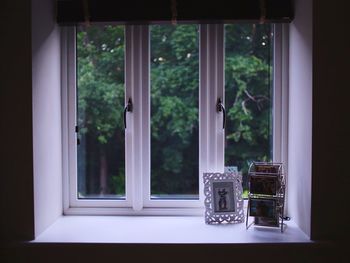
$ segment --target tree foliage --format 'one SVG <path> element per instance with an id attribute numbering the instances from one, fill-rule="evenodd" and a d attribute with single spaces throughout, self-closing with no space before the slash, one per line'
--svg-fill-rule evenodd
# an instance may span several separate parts
<path id="1" fill-rule="evenodd" d="M 83 194 L 124 194 L 124 184 L 125 179 L 124 174 L 124 133 L 123 129 L 124 89 L 124 27 L 107 25 L 109 26 L 96 26 L 82 27 L 78 28 L 77 39 L 77 90 L 78 120 L 79 132 L 82 144 L 78 147 L 78 179 L 82 182 L 79 186 L 79 191 Z"/>
<path id="2" fill-rule="evenodd" d="M 185 25 L 171 26 L 157 25 L 151 27 L 151 145 L 152 149 L 151 154 L 152 194 L 198 194 L 198 103 L 199 87 L 198 27 L 194 25 Z"/>
<path id="3" fill-rule="evenodd" d="M 151 27 L 151 158 L 152 194 L 198 194 L 198 140 L 199 60 L 198 25 L 155 25 Z M 94 194 L 101 193 L 101 173 L 106 172 L 108 187 L 102 194 L 124 194 L 124 132 L 123 127 L 124 87 L 124 27 L 107 25 L 79 28 L 77 35 L 77 43 L 78 65 L 77 69 L 78 99 L 78 121 L 82 143 L 79 150 L 79 179 L 82 183 L 80 191 L 85 194 Z M 268 25 L 238 24 L 226 26 L 225 91 L 225 104 L 227 111 L 227 125 L 225 137 L 225 165 L 236 165 L 245 172 L 249 161 L 271 159 L 271 29 Z M 104 162 L 101 156 L 105 156 L 106 164 Z"/>
<path id="4" fill-rule="evenodd" d="M 270 25 L 241 24 L 226 25 L 225 91 L 225 103 L 228 110 L 228 116 L 226 132 L 225 165 L 236 165 L 246 174 L 250 162 L 255 160 L 266 161 L 272 158 L 271 154 L 272 146 L 271 138 L 272 128 L 272 62 L 272 41 L 272 31 Z"/>

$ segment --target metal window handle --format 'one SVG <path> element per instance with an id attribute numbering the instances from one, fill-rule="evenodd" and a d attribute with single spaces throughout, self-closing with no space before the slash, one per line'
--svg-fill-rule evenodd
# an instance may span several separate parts
<path id="1" fill-rule="evenodd" d="M 75 126 L 75 132 L 77 135 L 77 145 L 80 145 L 80 138 L 78 137 L 79 133 L 79 126 Z"/>
<path id="2" fill-rule="evenodd" d="M 219 98 L 216 106 L 217 108 L 217 112 L 223 112 L 223 129 L 225 129 L 226 121 L 226 111 L 224 106 L 221 100 L 221 98 Z"/>
<path id="3" fill-rule="evenodd" d="M 131 98 L 129 98 L 128 102 L 124 109 L 124 126 L 125 130 L 127 128 L 126 121 L 126 114 L 127 112 L 131 112 L 133 111 L 133 107 Z"/>

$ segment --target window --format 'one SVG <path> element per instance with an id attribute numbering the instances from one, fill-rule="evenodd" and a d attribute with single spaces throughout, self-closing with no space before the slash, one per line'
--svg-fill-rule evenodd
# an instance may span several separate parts
<path id="1" fill-rule="evenodd" d="M 125 94 L 124 89 L 124 26 L 109 26 L 77 27 L 76 39 L 77 89 L 76 99 L 77 109 L 76 119 L 78 136 L 77 159 L 78 199 L 97 199 L 118 198 L 125 199 L 125 147 L 124 128 L 122 122 L 123 115 L 119 114 L 123 111 Z"/>
<path id="2" fill-rule="evenodd" d="M 65 200 L 66 213 L 145 214 L 194 214 L 203 207 L 203 189 L 201 175 L 205 172 L 223 172 L 225 166 L 238 166 L 245 177 L 249 163 L 254 160 L 281 160 L 282 126 L 281 36 L 281 28 L 270 24 L 260 25 L 247 23 L 223 25 L 137 25 L 100 25 L 69 27 L 63 29 L 64 41 L 63 48 L 67 59 L 63 61 L 63 68 L 68 74 L 63 86 L 64 115 L 67 119 L 63 126 L 66 141 L 67 169 Z M 223 130 L 224 114 L 216 110 L 219 99 L 226 106 L 226 126 Z M 124 107 L 130 101 L 133 107 L 126 111 L 124 121 Z"/>

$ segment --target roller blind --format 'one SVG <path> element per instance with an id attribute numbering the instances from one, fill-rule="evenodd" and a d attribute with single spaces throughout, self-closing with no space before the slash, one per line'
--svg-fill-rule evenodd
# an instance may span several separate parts
<path id="1" fill-rule="evenodd" d="M 260 22 L 287 23 L 292 21 L 293 15 L 292 0 L 211 0 L 140 0 L 57 0 L 57 23 L 64 25 L 75 24 L 83 22 L 114 22 L 122 24 L 138 24 L 161 23 L 184 23 L 188 22 L 205 23 L 251 22 Z"/>

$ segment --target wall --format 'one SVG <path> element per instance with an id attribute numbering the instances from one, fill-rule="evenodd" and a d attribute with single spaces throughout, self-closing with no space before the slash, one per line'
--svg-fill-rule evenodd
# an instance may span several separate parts
<path id="1" fill-rule="evenodd" d="M 350 202 L 349 197 L 350 177 L 347 166 L 349 162 L 349 151 L 350 147 L 348 138 L 350 131 L 348 123 L 350 114 L 349 107 L 349 87 L 350 53 L 349 18 L 350 2 L 345 0 L 332 2 L 326 1 L 314 1 L 314 20 L 313 83 L 313 149 L 312 167 L 313 171 L 312 190 L 312 238 L 317 239 L 325 239 L 329 238 L 349 240 L 349 225 L 345 216 Z"/>
<path id="2" fill-rule="evenodd" d="M 34 200 L 35 207 L 34 211 L 35 221 L 35 236 L 37 236 L 57 219 L 62 213 L 62 164 L 61 117 L 60 58 L 60 31 L 54 20 L 54 1 L 40 0 L 32 0 L 32 73 L 33 119 L 34 181 Z"/>
<path id="3" fill-rule="evenodd" d="M 309 236 L 311 235 L 311 182 L 312 138 L 312 91 L 313 85 L 312 76 L 313 72 L 312 57 L 312 0 L 303 1 L 299 0 L 295 2 L 295 17 L 290 26 L 289 45 L 289 98 L 288 163 L 288 213 L 304 232 Z"/>
<path id="4" fill-rule="evenodd" d="M 34 227 L 33 206 L 33 175 L 32 132 L 32 103 L 31 99 L 32 95 L 31 83 L 32 79 L 31 42 L 31 13 L 30 15 L 31 5 L 30 1 L 16 0 L 1 1 L 0 14 L 0 50 L 1 54 L 0 69 L 0 134 L 1 138 L 0 155 L 1 156 L 0 189 L 1 194 L 0 199 L 0 240 L 8 239 L 12 240 L 31 239 L 34 235 L 33 231 Z"/>

